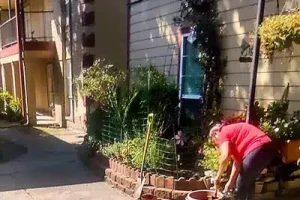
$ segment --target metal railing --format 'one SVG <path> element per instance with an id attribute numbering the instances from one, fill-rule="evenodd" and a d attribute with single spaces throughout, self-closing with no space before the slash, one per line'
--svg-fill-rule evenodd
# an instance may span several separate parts
<path id="1" fill-rule="evenodd" d="M 53 40 L 52 29 L 53 11 L 25 11 L 24 13 L 25 29 L 25 33 L 26 41 L 51 41 Z"/>
<path id="2" fill-rule="evenodd" d="M 16 21 L 16 16 L 11 18 L 10 19 L 3 23 L 0 27 L 1 43 L 1 47 L 4 48 L 16 43 L 17 42 L 17 38 Z"/>

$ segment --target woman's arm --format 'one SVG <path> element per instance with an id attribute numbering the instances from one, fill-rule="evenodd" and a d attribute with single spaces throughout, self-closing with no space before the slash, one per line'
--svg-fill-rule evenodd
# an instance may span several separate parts
<path id="1" fill-rule="evenodd" d="M 228 164 L 228 162 L 230 158 L 230 154 L 229 141 L 226 141 L 222 143 L 220 147 L 221 154 L 219 162 L 219 169 L 217 175 L 216 180 L 221 180 L 222 175 L 226 169 Z"/>
<path id="2" fill-rule="evenodd" d="M 241 164 L 235 161 L 234 162 L 232 168 L 231 174 L 229 180 L 228 179 L 228 184 L 229 188 L 227 189 L 231 189 L 234 185 L 236 181 L 240 171 Z"/>

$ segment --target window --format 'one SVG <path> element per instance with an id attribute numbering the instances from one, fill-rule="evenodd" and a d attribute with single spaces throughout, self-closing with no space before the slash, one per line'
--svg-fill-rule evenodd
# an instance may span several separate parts
<path id="1" fill-rule="evenodd" d="M 182 40 L 181 50 L 180 69 L 180 99 L 200 99 L 202 95 L 201 92 L 202 92 L 203 78 L 203 72 L 198 60 L 199 60 L 199 53 L 195 46 L 187 40 L 190 34 L 184 34 Z"/>

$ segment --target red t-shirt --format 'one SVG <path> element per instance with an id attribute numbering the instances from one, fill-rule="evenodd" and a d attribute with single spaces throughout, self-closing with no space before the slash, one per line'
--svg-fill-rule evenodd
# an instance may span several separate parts
<path id="1" fill-rule="evenodd" d="M 219 146 L 224 142 L 229 141 L 230 149 L 229 148 L 230 153 L 233 157 L 233 158 L 236 162 L 240 162 L 252 151 L 262 146 L 267 143 L 271 142 L 271 139 L 262 131 L 258 128 L 252 125 L 245 123 L 235 123 L 237 124 L 233 124 L 222 127 L 218 136 L 217 141 L 218 146 Z"/>

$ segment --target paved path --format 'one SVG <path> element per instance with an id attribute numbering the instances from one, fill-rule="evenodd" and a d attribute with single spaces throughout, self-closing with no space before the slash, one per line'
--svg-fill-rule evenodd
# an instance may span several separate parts
<path id="1" fill-rule="evenodd" d="M 111 199 L 116 200 L 132 200 L 128 197 L 113 189 L 108 185 L 102 179 L 95 176 L 87 169 L 83 165 L 78 159 L 76 152 L 76 147 L 82 142 L 83 138 L 82 134 L 64 130 L 54 130 L 47 129 L 39 130 L 21 127 L 0 130 L 0 139 L 3 138 L 24 146 L 28 148 L 28 152 L 20 157 L 7 163 L 0 164 L 0 200 L 107 200 Z"/>

